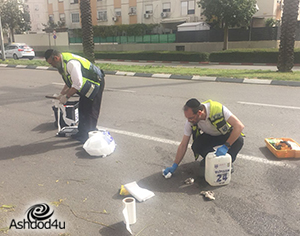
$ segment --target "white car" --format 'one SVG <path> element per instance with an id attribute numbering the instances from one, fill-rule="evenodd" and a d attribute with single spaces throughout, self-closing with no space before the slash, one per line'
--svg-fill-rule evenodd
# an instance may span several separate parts
<path id="1" fill-rule="evenodd" d="M 24 43 L 12 43 L 7 46 L 5 50 L 5 56 L 8 58 L 13 58 L 16 60 L 20 58 L 27 58 L 30 60 L 31 60 L 35 57 L 35 53 L 33 49 Z M 2 57 L 1 50 L 0 52 L 0 56 Z"/>

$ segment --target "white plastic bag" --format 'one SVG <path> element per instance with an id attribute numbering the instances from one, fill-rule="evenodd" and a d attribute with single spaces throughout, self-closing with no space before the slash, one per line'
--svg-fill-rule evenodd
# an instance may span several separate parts
<path id="1" fill-rule="evenodd" d="M 102 130 L 98 130 L 100 131 L 93 131 L 89 133 L 89 139 L 84 143 L 83 147 L 88 154 L 92 156 L 100 156 L 104 157 L 109 155 L 113 152 L 114 152 L 116 145 L 114 140 L 108 131 Z"/>

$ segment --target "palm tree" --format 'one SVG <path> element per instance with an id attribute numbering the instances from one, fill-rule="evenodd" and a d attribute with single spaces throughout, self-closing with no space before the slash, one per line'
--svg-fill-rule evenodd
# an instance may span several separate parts
<path id="1" fill-rule="evenodd" d="M 91 9 L 90 0 L 80 0 L 81 23 L 82 25 L 82 35 L 83 51 L 85 56 L 89 61 L 94 62 L 95 60 L 94 51 L 93 32 L 92 22 Z"/>
<path id="2" fill-rule="evenodd" d="M 294 51 L 295 35 L 297 24 L 297 23 L 299 0 L 284 0 L 284 3 L 282 19 L 281 32 L 280 39 L 279 54 L 277 67 L 279 72 L 292 72 L 292 69 L 294 65 Z"/>

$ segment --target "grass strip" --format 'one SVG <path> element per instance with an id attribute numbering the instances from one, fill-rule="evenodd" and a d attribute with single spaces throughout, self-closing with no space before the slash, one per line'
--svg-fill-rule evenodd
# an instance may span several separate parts
<path id="1" fill-rule="evenodd" d="M 167 74 L 186 75 L 209 76 L 217 77 L 234 78 L 264 79 L 274 80 L 289 81 L 300 81 L 300 71 L 288 72 L 285 73 L 268 70 L 262 70 L 240 69 L 213 69 L 196 67 L 190 67 L 188 68 L 180 66 L 171 67 L 162 65 L 163 66 L 141 65 L 120 65 L 109 63 L 97 63 L 95 64 L 105 71 L 121 71 L 128 72 L 147 73 L 154 74 L 158 73 Z M 11 59 L 4 61 L 0 61 L 1 64 L 18 65 L 50 66 L 46 61 L 42 60 L 16 60 Z"/>

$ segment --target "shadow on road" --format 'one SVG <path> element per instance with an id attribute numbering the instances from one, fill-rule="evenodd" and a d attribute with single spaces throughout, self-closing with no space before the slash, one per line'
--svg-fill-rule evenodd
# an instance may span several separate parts
<path id="1" fill-rule="evenodd" d="M 124 222 L 120 221 L 122 222 L 119 222 L 109 226 L 110 227 L 105 227 L 99 230 L 99 234 L 103 236 L 110 236 L 114 235 L 119 236 L 127 236 L 131 235 L 126 229 Z"/>
<path id="2" fill-rule="evenodd" d="M 56 128 L 54 123 L 52 122 L 48 123 L 44 123 L 39 125 L 30 131 L 32 131 L 40 133 L 46 133 L 46 132 L 55 130 L 58 128 Z"/>
<path id="3" fill-rule="evenodd" d="M 79 145 L 80 145 L 80 143 L 71 139 L 66 139 L 58 138 L 54 141 L 46 141 L 44 140 L 40 142 L 36 142 L 25 145 L 16 145 L 0 148 L 0 154 L 1 152 L 0 160 L 4 160 L 17 158 L 27 156 L 31 156 L 39 154 L 47 153 L 49 151 L 68 148 L 69 147 L 75 147 Z M 48 139 L 53 139 L 53 137 L 52 137 Z"/>
<path id="4" fill-rule="evenodd" d="M 154 192 L 175 192 L 184 193 L 189 195 L 193 195 L 198 194 L 202 191 L 212 191 L 216 189 L 222 187 L 215 187 L 211 186 L 205 181 L 204 176 L 204 167 L 200 167 L 200 163 L 196 161 L 194 162 L 188 163 L 180 165 L 176 171 L 171 178 L 167 179 L 163 177 L 161 172 L 156 173 L 138 181 L 138 184 L 140 187 L 148 189 Z M 190 185 L 185 184 L 185 180 L 188 178 L 194 178 L 195 181 L 194 184 Z"/>
<path id="5" fill-rule="evenodd" d="M 279 161 L 289 160 L 287 161 L 292 162 L 299 161 L 300 159 L 298 158 L 278 158 L 266 147 L 260 147 L 259 149 L 264 156 L 269 160 L 272 161 L 276 161 L 281 162 Z"/>

